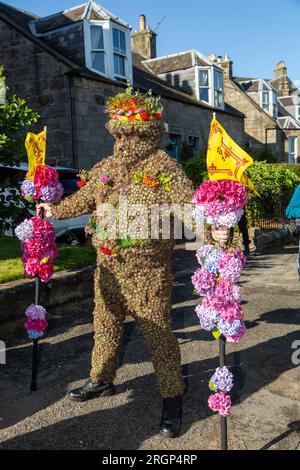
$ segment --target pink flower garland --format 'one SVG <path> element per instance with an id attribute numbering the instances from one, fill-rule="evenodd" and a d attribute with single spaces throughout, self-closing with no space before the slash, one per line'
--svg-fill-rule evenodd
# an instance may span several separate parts
<path id="1" fill-rule="evenodd" d="M 197 258 L 201 267 L 197 269 L 192 278 L 192 282 L 199 295 L 204 297 L 201 305 L 196 306 L 196 311 L 202 328 L 212 332 L 216 339 L 221 335 L 229 342 L 239 342 L 246 332 L 246 328 L 243 322 L 243 312 L 241 304 L 240 288 L 236 284 L 240 278 L 242 270 L 245 265 L 246 259 L 242 251 L 236 247 L 225 250 L 216 244 L 214 245 L 206 245 L 200 248 L 197 253 Z M 202 223 L 203 218 L 209 224 L 213 223 L 216 227 L 221 226 L 232 227 L 240 218 L 247 200 L 247 191 L 239 182 L 228 180 L 218 180 L 216 181 L 206 181 L 195 191 L 194 202 L 196 206 L 195 215 L 197 223 Z M 210 382 L 210 387 L 215 393 L 209 397 L 208 404 L 211 409 L 226 417 L 231 414 L 231 398 L 228 392 L 228 383 L 232 384 L 232 375 L 225 366 L 222 370 L 218 368 L 213 378 L 219 385 L 219 391 L 215 388 L 214 383 Z"/>
<path id="2" fill-rule="evenodd" d="M 15 234 L 20 240 L 23 253 L 22 260 L 24 264 L 24 271 L 26 276 L 33 277 L 38 277 L 44 282 L 48 282 L 52 276 L 54 270 L 53 261 L 58 255 L 53 225 L 48 221 L 39 217 L 32 217 L 24 220 L 16 229 Z M 56 170 L 44 165 L 36 167 L 35 175 L 33 180 L 25 180 L 21 187 L 21 193 L 24 198 L 31 202 L 40 199 L 49 203 L 58 203 L 63 194 L 63 188 L 59 180 L 58 172 Z M 45 318 L 46 310 L 41 306 L 33 304 L 27 308 L 25 313 L 27 317 L 25 321 L 24 325 L 28 333 L 29 338 L 35 340 L 42 336 L 47 327 L 47 322 Z"/>

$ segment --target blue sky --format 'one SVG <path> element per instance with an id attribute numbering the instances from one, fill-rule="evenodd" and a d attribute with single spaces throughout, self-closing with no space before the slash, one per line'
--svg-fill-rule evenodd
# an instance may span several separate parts
<path id="1" fill-rule="evenodd" d="M 234 74 L 240 76 L 253 76 L 271 78 L 275 63 L 282 59 L 286 61 L 290 78 L 300 83 L 299 36 L 300 0 L 253 0 L 246 2 L 239 0 L 213 0 L 209 1 L 197 0 L 180 1 L 176 0 L 104 0 L 99 3 L 131 24 L 134 30 L 138 28 L 138 19 L 140 14 L 146 14 L 149 26 L 155 29 L 158 23 L 165 17 L 158 29 L 158 55 L 164 55 L 194 48 L 207 55 L 211 53 L 222 55 L 228 53 L 234 63 Z M 81 0 L 7 0 L 10 5 L 44 16 L 83 3 Z"/>

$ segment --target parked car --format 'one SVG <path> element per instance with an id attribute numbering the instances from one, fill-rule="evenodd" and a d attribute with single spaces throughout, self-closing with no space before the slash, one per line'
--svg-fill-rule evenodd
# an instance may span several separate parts
<path id="1" fill-rule="evenodd" d="M 85 240 L 85 234 L 84 229 L 89 219 L 89 214 L 77 217 L 71 218 L 64 220 L 49 219 L 53 224 L 55 232 L 57 238 L 59 238 L 71 241 L 75 239 L 81 241 Z M 4 180 L 9 179 L 16 186 L 20 186 L 26 175 L 28 168 L 28 164 L 22 162 L 19 166 L 4 166 L 0 164 L 0 189 Z M 64 189 L 64 197 L 72 194 L 78 190 L 77 183 L 80 179 L 77 175 L 78 170 L 61 167 L 55 167 L 59 175 L 59 180 Z M 6 232 L 6 235 L 12 236 L 13 234 L 11 230 Z M 5 193 L 9 194 L 9 188 L 5 188 Z"/>

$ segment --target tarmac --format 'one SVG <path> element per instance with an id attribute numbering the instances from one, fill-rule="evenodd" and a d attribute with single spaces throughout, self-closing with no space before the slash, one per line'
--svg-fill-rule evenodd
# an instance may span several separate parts
<path id="1" fill-rule="evenodd" d="M 158 434 L 161 410 L 161 399 L 156 389 L 152 365 L 144 341 L 133 320 L 129 317 L 125 322 L 123 343 L 120 355 L 120 365 L 115 383 L 117 392 L 113 397 L 98 398 L 84 403 L 71 402 L 66 396 L 68 390 L 83 383 L 89 373 L 92 338 L 91 310 L 80 305 L 61 315 L 50 316 L 47 336 L 40 343 L 40 360 L 37 392 L 29 392 L 32 345 L 25 337 L 24 331 L 12 323 L 0 324 L 0 338 L 4 336 L 7 346 L 7 364 L 0 366 L 1 379 L 0 384 L 0 449 L 76 449 L 129 450 L 133 449 L 164 450 L 216 450 L 220 448 L 220 417 L 208 409 L 207 400 L 209 395 L 208 382 L 218 364 L 218 342 L 212 339 L 211 334 L 200 329 L 194 309 L 200 300 L 193 293 L 190 277 L 196 266 L 195 253 L 177 249 L 174 253 L 174 282 L 172 315 L 173 327 L 180 344 L 186 388 L 183 405 L 183 426 L 181 435 L 175 439 L 164 438 Z M 232 391 L 233 405 L 232 415 L 228 419 L 228 437 L 229 449 L 278 449 L 291 450 L 300 449 L 300 330 L 300 287 L 296 267 L 297 247 L 290 246 L 262 255 L 251 255 L 241 280 L 243 302 L 248 333 L 239 344 L 227 344 L 227 363 L 234 375 L 235 386 Z"/>

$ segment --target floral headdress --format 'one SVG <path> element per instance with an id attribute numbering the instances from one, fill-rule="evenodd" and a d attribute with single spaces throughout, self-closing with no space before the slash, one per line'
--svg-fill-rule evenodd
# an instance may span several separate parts
<path id="1" fill-rule="evenodd" d="M 110 97 L 107 102 L 106 110 L 109 114 L 111 120 L 127 122 L 134 121 L 136 122 L 161 120 L 163 107 L 159 96 L 155 97 L 152 94 L 152 90 L 150 90 L 145 94 L 135 90 L 130 86 L 122 93 L 117 94 L 115 97 Z"/>

